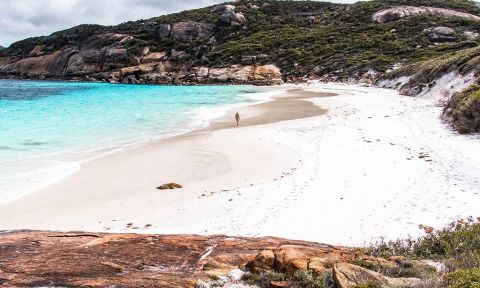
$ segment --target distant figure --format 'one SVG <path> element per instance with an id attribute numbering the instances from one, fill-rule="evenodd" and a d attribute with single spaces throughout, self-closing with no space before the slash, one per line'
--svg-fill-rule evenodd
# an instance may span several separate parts
<path id="1" fill-rule="evenodd" d="M 239 126 L 240 116 L 238 112 L 235 114 L 236 126 L 238 127 Z"/>

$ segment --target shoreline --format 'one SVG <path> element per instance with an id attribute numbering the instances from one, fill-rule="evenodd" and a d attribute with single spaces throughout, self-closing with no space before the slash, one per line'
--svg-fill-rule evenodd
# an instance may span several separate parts
<path id="1" fill-rule="evenodd" d="M 480 163 L 464 151 L 480 151 L 479 142 L 454 133 L 438 120 L 438 108 L 427 100 L 400 96 L 393 90 L 337 84 L 316 84 L 301 88 L 307 90 L 301 99 L 279 99 L 260 104 L 256 109 L 241 111 L 242 123 L 252 125 L 233 128 L 233 116 L 219 119 L 210 127 L 144 147 L 110 155 L 85 164 L 80 172 L 63 181 L 9 205 L 0 205 L 0 229 L 69 230 L 157 234 L 220 234 L 236 236 L 272 236 L 344 245 L 362 245 L 383 237 L 387 239 L 421 235 L 418 224 L 440 227 L 457 217 L 477 216 L 476 202 L 479 198 L 475 174 L 480 171 Z M 170 181 L 184 185 L 184 189 L 160 191 L 153 188 Z M 277 100 L 288 110 L 285 114 L 261 105 L 275 107 Z M 339 93 L 335 97 L 307 97 L 320 92 Z M 306 118 L 297 117 L 295 108 L 305 112 Z M 265 125 L 254 119 L 263 112 Z M 278 89 L 299 89 L 285 86 Z"/>
<path id="2" fill-rule="evenodd" d="M 68 151 L 54 152 L 50 152 L 46 154 L 19 160 L 25 163 L 43 163 L 43 166 L 37 166 L 41 169 L 27 170 L 23 166 L 18 167 L 27 174 L 22 178 L 32 177 L 32 179 L 39 178 L 33 181 L 35 184 L 30 183 L 23 185 L 23 183 L 18 187 L 13 187 L 14 190 L 9 194 L 16 196 L 6 197 L 6 200 L 0 198 L 0 204 L 6 204 L 19 199 L 34 192 L 48 187 L 78 172 L 83 164 L 114 153 L 120 153 L 126 150 L 137 149 L 150 144 L 189 134 L 198 130 L 202 130 L 209 127 L 211 122 L 222 118 L 223 115 L 235 107 L 249 106 L 259 104 L 270 101 L 273 101 L 273 97 L 286 93 L 287 89 L 265 89 L 254 92 L 240 92 L 245 99 L 245 103 L 225 104 L 216 107 L 204 108 L 211 114 L 205 117 L 206 111 L 199 110 L 194 112 L 195 116 L 191 118 L 189 122 L 175 130 L 161 133 L 155 136 L 151 135 L 141 140 L 136 140 L 132 142 L 112 143 L 108 146 Z M 255 87 L 252 85 L 234 85 L 237 87 Z M 45 174 L 41 179 L 36 173 Z M 45 82 L 44 80 L 33 80 L 30 81 Z M 137 85 L 135 84 L 120 84 L 123 85 Z M 86 84 L 91 84 L 91 82 L 82 82 Z M 146 85 L 159 86 L 152 84 L 144 84 Z M 60 82 L 72 82 L 70 81 L 57 81 Z M 18 192 L 22 190 L 26 190 L 26 192 Z"/>
<path id="3" fill-rule="evenodd" d="M 167 144 L 169 145 L 174 144 L 178 141 L 187 141 L 191 140 L 196 141 L 196 138 L 203 137 L 213 132 L 226 129 L 235 128 L 234 122 L 229 115 L 239 111 L 242 118 L 240 128 L 252 126 L 268 124 L 287 120 L 317 116 L 326 112 L 326 111 L 310 102 L 302 100 L 307 98 L 327 96 L 328 97 L 337 95 L 333 93 L 323 93 L 303 91 L 302 89 L 279 86 L 271 89 L 271 91 L 262 91 L 254 94 L 261 94 L 270 93 L 267 98 L 255 103 L 246 103 L 234 105 L 224 109 L 223 116 L 214 118 L 207 120 L 208 124 L 204 127 L 184 129 L 183 130 L 165 134 L 151 139 L 122 145 L 109 149 L 103 149 L 87 152 L 84 151 L 75 153 L 78 161 L 71 162 L 73 156 L 57 155 L 54 159 L 69 159 L 65 164 L 74 164 L 79 167 L 73 171 L 58 179 L 40 187 L 15 199 L 0 203 L 0 207 L 8 207 L 26 199 L 27 203 L 31 199 L 42 198 L 43 194 L 58 184 L 66 181 L 80 173 L 84 172 L 85 166 L 89 166 L 93 162 L 100 161 L 104 158 L 113 157 L 117 155 L 127 154 L 133 151 L 138 151 L 154 146 Z M 285 110 L 286 105 L 294 110 L 290 111 Z M 291 95 L 290 89 L 296 95 Z M 53 198 L 56 196 L 49 195 Z"/>

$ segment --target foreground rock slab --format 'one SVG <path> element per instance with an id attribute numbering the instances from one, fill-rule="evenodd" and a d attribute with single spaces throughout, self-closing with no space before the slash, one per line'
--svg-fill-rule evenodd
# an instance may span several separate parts
<path id="1" fill-rule="evenodd" d="M 348 249 L 301 241 L 294 241 L 277 238 L 235 238 L 224 236 L 168 235 L 125 234 L 37 232 L 24 231 L 26 232 L 0 232 L 0 287 L 114 287 L 173 287 L 192 287 L 200 280 L 207 281 L 212 276 L 224 275 L 235 269 L 244 269 L 246 264 L 252 262 L 262 252 L 267 259 L 271 253 L 264 251 L 273 251 L 293 256 L 286 257 L 281 264 L 293 269 L 297 263 L 303 263 L 300 256 L 339 255 L 348 258 L 353 257 L 354 252 Z M 276 263 L 267 261 L 263 266 L 267 269 Z M 293 259 L 294 264 L 287 261 L 289 257 Z M 289 253 L 289 246 L 293 249 Z"/>

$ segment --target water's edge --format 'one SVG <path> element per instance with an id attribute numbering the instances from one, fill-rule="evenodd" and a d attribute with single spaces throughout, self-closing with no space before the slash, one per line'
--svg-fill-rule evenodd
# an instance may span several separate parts
<path id="1" fill-rule="evenodd" d="M 121 143 L 112 142 L 106 147 L 99 146 L 88 149 L 78 149 L 66 152 L 33 155 L 27 159 L 15 159 L 14 166 L 4 160 L 0 158 L 0 166 L 8 167 L 8 169 L 0 169 L 6 172 L 0 174 L 0 203 L 13 201 L 42 188 L 49 186 L 78 172 L 81 167 L 82 163 L 113 153 L 117 153 L 122 151 L 139 147 L 186 133 L 207 127 L 211 120 L 224 116 L 226 112 L 234 107 L 255 104 L 262 102 L 269 101 L 271 97 L 279 93 L 278 89 L 250 86 L 202 86 L 215 88 L 233 87 L 236 95 L 232 97 L 233 101 L 210 107 L 198 107 L 189 112 L 190 119 L 184 118 L 181 124 L 151 135 L 144 135 L 138 139 L 127 139 Z M 67 85 L 71 84 L 90 85 L 93 83 L 53 82 L 54 84 Z M 131 89 L 141 89 L 148 85 L 124 85 Z M 114 90 L 121 85 L 104 84 Z M 52 82 L 38 81 L 34 84 L 47 85 Z M 184 90 L 185 86 L 168 86 L 177 88 Z M 0 91 L 0 112 L 2 101 L 2 91 Z M 152 85 L 160 89 L 160 85 Z M 240 89 L 246 89 L 246 91 L 237 91 Z M 35 81 L 28 81 L 29 84 Z M 244 99 L 239 101 L 239 97 Z"/>

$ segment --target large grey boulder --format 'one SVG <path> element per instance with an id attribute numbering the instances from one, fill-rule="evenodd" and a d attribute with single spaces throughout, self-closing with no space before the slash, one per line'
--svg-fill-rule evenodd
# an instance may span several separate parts
<path id="1" fill-rule="evenodd" d="M 241 13 L 237 13 L 230 11 L 223 13 L 220 18 L 221 22 L 222 22 L 229 25 L 233 22 L 235 22 L 241 25 L 245 24 L 247 21 L 246 17 Z"/>
<path id="2" fill-rule="evenodd" d="M 231 18 L 231 21 L 234 21 L 240 24 L 243 24 L 247 22 L 246 17 L 241 13 L 234 13 Z"/>
<path id="3" fill-rule="evenodd" d="M 424 6 L 409 6 L 406 5 L 402 6 L 398 6 L 378 11 L 372 16 L 372 20 L 379 23 L 387 23 L 399 20 L 405 17 L 408 17 L 422 15 L 429 15 L 443 17 L 454 17 L 478 21 L 480 20 L 480 16 L 475 15 L 450 9 L 441 8 Z"/>
<path id="4" fill-rule="evenodd" d="M 101 61 L 101 54 L 98 50 L 92 49 L 87 49 L 89 50 L 84 50 L 80 52 L 84 62 L 93 64 L 100 63 Z"/>
<path id="5" fill-rule="evenodd" d="M 256 60 L 256 56 L 243 56 L 240 61 L 242 65 L 251 65 L 255 64 Z"/>
<path id="6" fill-rule="evenodd" d="M 209 51 L 209 47 L 206 45 L 201 45 L 197 47 L 196 52 L 195 54 L 196 58 L 201 58 L 206 55 Z"/>
<path id="7" fill-rule="evenodd" d="M 197 39 L 211 36 L 213 28 L 213 25 L 207 23 L 190 21 L 183 22 L 179 22 L 172 25 L 171 32 L 171 37 L 177 40 L 182 41 L 189 41 Z"/>
<path id="8" fill-rule="evenodd" d="M 457 40 L 457 36 L 455 31 L 451 28 L 443 26 L 440 26 L 425 30 L 430 41 L 435 42 L 453 42 Z"/>
<path id="9" fill-rule="evenodd" d="M 211 13 L 222 14 L 229 11 L 234 11 L 236 7 L 233 5 L 218 5 L 216 6 L 210 10 Z"/>
<path id="10" fill-rule="evenodd" d="M 228 11 L 224 13 L 220 16 L 220 21 L 227 24 L 231 24 L 232 18 L 232 17 L 234 13 L 233 11 Z"/>
<path id="11" fill-rule="evenodd" d="M 156 35 L 161 39 L 165 39 L 170 37 L 171 27 L 171 25 L 169 24 L 162 24 L 158 26 L 158 27 L 155 31 Z"/>
<path id="12" fill-rule="evenodd" d="M 455 35 L 455 30 L 452 29 L 452 28 L 441 26 L 431 29 L 433 30 L 431 31 L 439 35 L 448 36 Z"/>
<path id="13" fill-rule="evenodd" d="M 184 63 L 186 61 L 190 58 L 190 55 L 187 53 L 183 51 L 173 51 L 171 54 L 170 58 L 172 61 L 176 61 L 180 63 Z"/>
<path id="14" fill-rule="evenodd" d="M 129 59 L 127 50 L 123 48 L 107 48 L 104 52 L 105 62 L 110 63 L 124 63 L 128 62 Z"/>
<path id="15" fill-rule="evenodd" d="M 6 48 L 0 45 L 0 51 L 4 49 Z"/>

